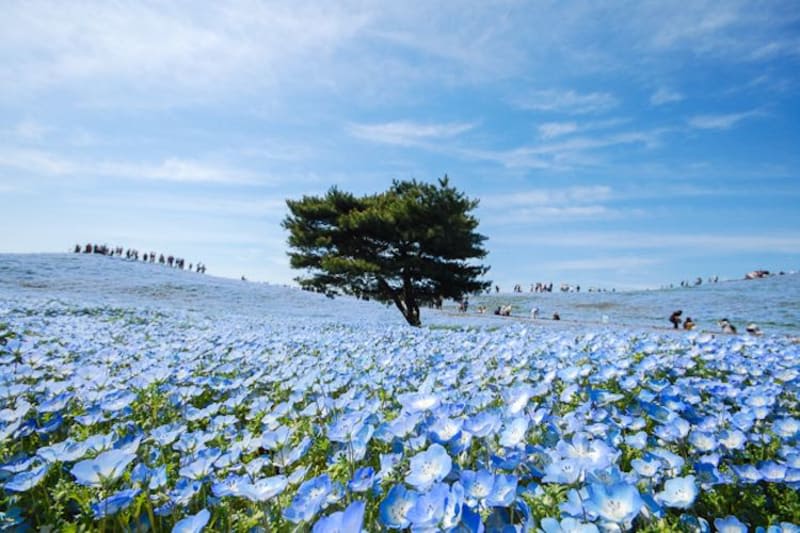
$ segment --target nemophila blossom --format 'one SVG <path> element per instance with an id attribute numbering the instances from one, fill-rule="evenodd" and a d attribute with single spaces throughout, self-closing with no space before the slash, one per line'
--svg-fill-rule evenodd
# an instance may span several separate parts
<path id="1" fill-rule="evenodd" d="M 664 490 L 655 495 L 655 499 L 663 505 L 670 507 L 681 509 L 688 509 L 694 502 L 698 494 L 698 489 L 695 480 L 695 476 L 690 476 L 668 479 L 664 484 Z"/>
<path id="2" fill-rule="evenodd" d="M 690 444 L 697 450 L 701 452 L 709 452 L 715 450 L 717 447 L 717 442 L 713 435 L 709 433 L 701 431 L 692 431 L 689 435 L 688 439 Z"/>
<path id="3" fill-rule="evenodd" d="M 123 474 L 126 468 L 135 458 L 134 454 L 125 452 L 120 450 L 110 450 L 102 453 L 93 459 L 81 461 L 75 464 L 70 471 L 78 483 L 87 486 L 100 487 L 115 480 Z"/>
<path id="4" fill-rule="evenodd" d="M 169 491 L 170 503 L 179 506 L 186 506 L 199 491 L 203 485 L 202 481 L 191 480 L 182 476 L 177 481 L 173 490 Z"/>
<path id="5" fill-rule="evenodd" d="M 622 482 L 613 485 L 591 484 L 587 487 L 588 500 L 584 502 L 584 507 L 598 516 L 602 520 L 618 524 L 625 524 L 631 522 L 639 513 L 643 504 L 640 494 L 634 485 Z"/>
<path id="6" fill-rule="evenodd" d="M 280 468 L 286 468 L 298 461 L 306 454 L 311 445 L 311 439 L 306 436 L 295 446 L 286 445 L 275 453 L 272 459 L 274 465 Z"/>
<path id="7" fill-rule="evenodd" d="M 490 493 L 486 500 L 487 505 L 492 506 L 506 507 L 510 506 L 515 499 L 518 482 L 517 476 L 510 474 L 499 474 L 494 477 L 494 482 Z"/>
<path id="8" fill-rule="evenodd" d="M 786 475 L 787 469 L 786 465 L 778 463 L 774 461 L 763 461 L 758 464 L 758 468 L 763 480 L 770 482 L 780 482 L 784 481 Z"/>
<path id="9" fill-rule="evenodd" d="M 433 444 L 425 451 L 419 453 L 410 459 L 410 470 L 405 479 L 407 483 L 413 486 L 418 490 L 425 491 L 448 475 L 452 467 L 452 460 L 445 448 L 438 444 Z"/>
<path id="10" fill-rule="evenodd" d="M 751 464 L 745 464 L 743 465 L 731 465 L 731 467 L 740 482 L 748 484 L 756 483 L 762 480 L 763 476 L 759 469 L 755 466 Z"/>
<path id="11" fill-rule="evenodd" d="M 366 504 L 362 501 L 355 501 L 349 505 L 344 511 L 337 511 L 328 516 L 320 518 L 315 524 L 311 533 L 348 533 L 352 532 L 357 533 L 361 531 Z"/>
<path id="12" fill-rule="evenodd" d="M 718 439 L 720 444 L 728 450 L 739 450 L 743 448 L 746 442 L 746 437 L 744 433 L 737 429 L 732 429 L 728 430 L 723 430 L 719 435 Z"/>
<path id="13" fill-rule="evenodd" d="M 460 435 L 463 421 L 442 416 L 436 418 L 428 427 L 429 435 L 432 441 L 444 445 Z"/>
<path id="14" fill-rule="evenodd" d="M 522 445 L 524 443 L 525 437 L 529 424 L 529 419 L 525 416 L 518 416 L 506 422 L 500 436 L 500 444 L 505 447 L 514 447 Z"/>
<path id="15" fill-rule="evenodd" d="M 172 533 L 198 533 L 202 531 L 208 523 L 211 515 L 207 509 L 203 509 L 196 514 L 189 516 L 179 521 L 173 526 Z"/>
<path id="16" fill-rule="evenodd" d="M 52 445 L 42 447 L 37 450 L 36 454 L 48 463 L 61 462 L 73 462 L 85 456 L 88 450 L 85 442 L 77 442 L 71 439 L 67 439 L 61 442 Z"/>
<path id="17" fill-rule="evenodd" d="M 464 497 L 466 502 L 473 507 L 475 507 L 482 503 L 491 493 L 494 483 L 494 475 L 487 470 L 483 469 L 478 471 L 468 470 L 462 470 L 460 474 L 460 480 L 464 490 Z"/>
<path id="18" fill-rule="evenodd" d="M 149 436 L 160 446 L 167 446 L 171 444 L 180 436 L 186 433 L 186 426 L 176 421 L 175 423 L 162 425 L 155 428 L 151 431 Z"/>
<path id="19" fill-rule="evenodd" d="M 467 431 L 476 437 L 483 438 L 495 432 L 500 424 L 500 418 L 497 412 L 491 411 L 482 411 L 477 414 L 469 418 L 464 422 L 463 429 Z"/>
<path id="20" fill-rule="evenodd" d="M 748 526 L 739 520 L 737 517 L 730 515 L 724 518 L 716 518 L 714 521 L 714 525 L 717 532 L 722 533 L 748 533 Z"/>
<path id="21" fill-rule="evenodd" d="M 104 499 L 96 503 L 91 504 L 91 508 L 95 519 L 100 519 L 117 513 L 122 510 L 126 509 L 134 500 L 141 491 L 138 487 L 119 491 Z"/>
<path id="22" fill-rule="evenodd" d="M 208 476 L 213 471 L 214 463 L 221 455 L 221 451 L 217 448 L 206 448 L 201 450 L 191 459 L 189 463 L 182 467 L 179 471 L 180 476 L 195 480 L 199 480 Z"/>
<path id="23" fill-rule="evenodd" d="M 662 461 L 658 458 L 654 456 L 646 456 L 642 459 L 638 458 L 631 460 L 631 465 L 636 472 L 642 477 L 651 478 L 657 475 L 662 465 Z"/>
<path id="24" fill-rule="evenodd" d="M 429 491 L 418 494 L 416 500 L 406 516 L 411 523 L 413 530 L 431 530 L 436 528 L 437 524 L 444 518 L 445 504 L 450 491 L 448 486 L 443 483 L 437 483 L 431 487 Z"/>
<path id="25" fill-rule="evenodd" d="M 428 393 L 406 393 L 398 396 L 398 400 L 401 404 L 404 410 L 410 413 L 426 411 L 432 410 L 439 406 L 440 402 L 439 397 L 434 394 Z"/>
<path id="26" fill-rule="evenodd" d="M 290 505 L 284 510 L 283 514 L 284 518 L 294 523 L 307 522 L 311 520 L 318 512 L 329 504 L 331 499 L 335 501 L 338 497 L 333 483 L 327 474 L 322 474 L 303 483 L 298 489 Z"/>
<path id="27" fill-rule="evenodd" d="M 690 533 L 710 533 L 710 527 L 707 521 L 703 518 L 688 514 L 682 514 L 679 519 L 679 523 L 684 530 Z"/>
<path id="28" fill-rule="evenodd" d="M 409 491 L 402 484 L 398 484 L 391 487 L 384 499 L 381 502 L 379 508 L 379 515 L 381 523 L 385 526 L 391 529 L 403 529 L 409 527 L 410 523 L 408 516 L 409 513 L 414 506 L 418 497 L 418 493 L 414 491 Z"/>
<path id="29" fill-rule="evenodd" d="M 259 502 L 265 502 L 282 493 L 289 483 L 289 479 L 283 475 L 277 475 L 266 478 L 258 479 L 242 488 L 241 494 L 252 501 Z"/>
<path id="30" fill-rule="evenodd" d="M 530 385 L 517 385 L 503 392 L 502 395 L 507 411 L 511 415 L 515 415 L 521 412 L 527 405 L 534 391 Z"/>
<path id="31" fill-rule="evenodd" d="M 49 469 L 49 464 L 44 464 L 36 468 L 30 470 L 17 473 L 11 480 L 5 483 L 4 488 L 5 490 L 15 492 L 24 492 L 38 485 L 46 475 Z"/>
<path id="32" fill-rule="evenodd" d="M 800 420 L 792 417 L 783 417 L 785 418 L 780 418 L 774 421 L 772 425 L 772 431 L 777 435 L 783 439 L 791 439 L 797 436 L 800 431 Z"/>
<path id="33" fill-rule="evenodd" d="M 352 478 L 348 483 L 348 488 L 350 491 L 358 493 L 367 491 L 371 488 L 375 479 L 375 471 L 370 465 L 365 467 L 362 467 L 355 471 Z"/>
<path id="34" fill-rule="evenodd" d="M 597 526 L 591 523 L 582 522 L 577 519 L 569 517 L 563 519 L 560 521 L 550 517 L 541 519 L 540 526 L 545 533 L 599 533 Z"/>

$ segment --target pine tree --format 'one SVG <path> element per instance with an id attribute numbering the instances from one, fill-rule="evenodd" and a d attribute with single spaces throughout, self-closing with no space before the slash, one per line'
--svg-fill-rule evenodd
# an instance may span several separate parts
<path id="1" fill-rule="evenodd" d="M 289 231 L 290 261 L 291 267 L 308 271 L 309 276 L 296 278 L 301 287 L 330 295 L 346 294 L 395 304 L 411 326 L 420 326 L 420 305 L 438 304 L 445 298 L 461 300 L 465 295 L 485 290 L 492 282 L 479 280 L 490 268 L 472 261 L 485 257 L 487 252 L 482 246 L 486 237 L 475 232 L 479 221 L 470 213 L 479 203 L 451 187 L 447 175 L 434 184 L 411 181 L 394 181 L 389 191 L 358 197 L 333 187 L 323 196 L 305 196 L 299 200 L 286 200 L 290 213 L 281 224 Z"/>

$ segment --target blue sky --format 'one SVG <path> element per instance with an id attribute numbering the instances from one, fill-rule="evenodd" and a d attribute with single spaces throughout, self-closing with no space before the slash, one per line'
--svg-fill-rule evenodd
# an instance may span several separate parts
<path id="1" fill-rule="evenodd" d="M 286 258 L 285 199 L 324 192 L 333 185 L 362 194 L 385 190 L 393 179 L 433 180 L 447 173 L 456 186 L 479 200 L 480 231 L 488 236 L 490 277 L 504 288 L 539 281 L 622 288 L 654 287 L 700 276 L 740 277 L 751 269 L 790 270 L 800 267 L 800 7 L 797 2 L 515 2 L 253 2 L 5 2 L 0 22 L 0 247 L 1 252 L 65 251 L 77 242 L 103 242 L 171 253 L 207 263 L 209 273 L 289 284 L 295 275 Z"/>

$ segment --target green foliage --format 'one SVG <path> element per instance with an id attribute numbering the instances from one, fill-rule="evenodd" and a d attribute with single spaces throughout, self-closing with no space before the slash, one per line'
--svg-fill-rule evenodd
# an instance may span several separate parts
<path id="1" fill-rule="evenodd" d="M 479 204 L 450 186 L 446 176 L 435 185 L 413 181 L 395 181 L 387 192 L 358 197 L 332 187 L 324 197 L 305 196 L 300 200 L 287 200 L 290 213 L 282 223 L 289 233 L 291 267 L 309 271 L 309 277 L 296 278 L 302 287 L 330 295 L 345 294 L 395 304 L 411 325 L 420 326 L 419 305 L 435 304 L 445 298 L 460 299 L 465 295 L 485 290 L 492 282 L 477 279 L 488 271 L 488 267 L 470 262 L 487 256 L 482 244 L 487 238 L 476 232 L 478 221 L 470 212 Z"/>

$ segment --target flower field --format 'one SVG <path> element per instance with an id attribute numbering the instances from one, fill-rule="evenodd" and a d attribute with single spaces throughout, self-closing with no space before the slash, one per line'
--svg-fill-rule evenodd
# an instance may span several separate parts
<path id="1" fill-rule="evenodd" d="M 203 530 L 326 531 L 435 530 L 490 531 L 746 530 L 795 531 L 800 520 L 800 472 L 798 392 L 800 347 L 781 338 L 615 333 L 582 334 L 513 325 L 499 329 L 419 329 L 326 323 L 285 325 L 277 321 L 206 319 L 175 313 L 109 307 L 73 308 L 64 305 L 6 314 L 1 331 L 0 463 L 2 526 L 9 529 L 198 531 Z"/>

